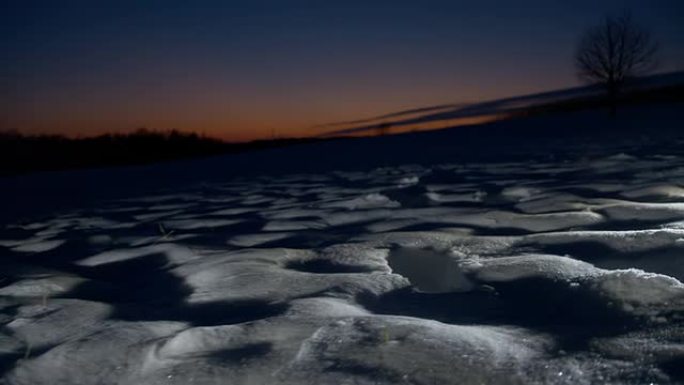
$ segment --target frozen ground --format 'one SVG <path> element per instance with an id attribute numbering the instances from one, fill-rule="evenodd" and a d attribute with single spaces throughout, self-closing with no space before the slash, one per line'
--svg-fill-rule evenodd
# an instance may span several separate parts
<path id="1" fill-rule="evenodd" d="M 633 131 L 618 141 L 606 130 L 601 143 L 562 134 L 589 121 L 638 128 L 660 116 L 659 128 L 680 129 L 681 106 L 645 112 L 634 110 L 608 122 L 605 114 L 524 120 L 533 131 L 554 127 L 554 138 L 544 142 L 483 135 L 484 131 L 442 132 L 327 143 L 205 160 L 139 168 L 54 173 L 0 180 L 0 202 L 10 202 L 1 209 L 0 248 L 0 385 L 95 384 L 317 384 L 684 384 L 684 157 L 681 139 L 656 140 L 647 132 Z M 512 128 L 504 123 L 488 126 L 501 134 Z M 267 176 L 257 176 L 266 169 L 279 171 Z"/>
<path id="2" fill-rule="evenodd" d="M 243 177 L 134 198 L 111 200 L 97 208 L 71 211 L 37 221 L 10 224 L 1 233 L 2 280 L 0 284 L 0 381 L 9 384 L 505 384 L 684 383 L 684 204 L 684 156 L 619 154 L 571 161 L 521 161 L 386 167 L 360 172 L 334 172 L 266 177 Z"/>

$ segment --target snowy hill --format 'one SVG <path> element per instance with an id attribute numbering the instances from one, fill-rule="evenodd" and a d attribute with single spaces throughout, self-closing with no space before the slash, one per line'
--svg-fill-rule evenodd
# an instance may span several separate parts
<path id="1" fill-rule="evenodd" d="M 366 120 L 343 122 L 334 126 L 347 126 L 325 132 L 322 136 L 335 136 L 373 132 L 377 130 L 379 124 L 390 125 L 396 129 L 402 130 L 406 127 L 413 127 L 441 122 L 455 124 L 461 119 L 481 117 L 495 117 L 549 104 L 576 101 L 591 98 L 601 97 L 604 92 L 603 87 L 596 85 L 587 86 L 558 90 L 469 104 L 450 104 L 423 108 L 389 114 Z M 665 87 L 684 87 L 684 72 L 674 72 L 633 79 L 627 84 L 624 92 L 631 92 L 658 89 Z"/>

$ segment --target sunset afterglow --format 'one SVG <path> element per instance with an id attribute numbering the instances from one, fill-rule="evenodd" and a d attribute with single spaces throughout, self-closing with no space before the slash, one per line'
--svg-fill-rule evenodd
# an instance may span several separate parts
<path id="1" fill-rule="evenodd" d="M 0 17 L 3 25 L 4 77 L 0 94 L 4 106 L 0 119 L 0 130 L 16 130 L 26 133 L 56 133 L 74 136 L 133 130 L 139 127 L 193 131 L 233 141 L 270 138 L 321 135 L 321 124 L 372 117 L 401 110 L 450 103 L 466 103 L 578 85 L 571 60 L 577 31 L 596 21 L 597 15 L 616 9 L 632 8 L 662 41 L 661 70 L 683 69 L 683 27 L 670 9 L 636 1 L 570 2 L 527 1 L 524 8 L 517 2 L 436 2 L 430 7 L 417 7 L 414 2 L 304 2 L 252 1 L 209 2 L 199 6 L 176 0 L 163 2 L 77 1 L 9 1 Z"/>

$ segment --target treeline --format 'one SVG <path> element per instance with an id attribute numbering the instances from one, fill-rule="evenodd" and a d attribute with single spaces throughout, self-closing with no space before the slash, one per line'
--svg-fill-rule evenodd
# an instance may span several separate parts
<path id="1" fill-rule="evenodd" d="M 207 156 L 280 146 L 311 141 L 311 139 L 288 139 L 242 143 L 230 143 L 202 135 L 174 130 L 157 130 L 139 129 L 130 133 L 105 134 L 93 137 L 71 138 L 59 135 L 28 135 L 13 131 L 0 132 L 0 175 L 13 175 L 36 171 L 43 171 L 79 168 L 142 164 L 168 160 Z"/>

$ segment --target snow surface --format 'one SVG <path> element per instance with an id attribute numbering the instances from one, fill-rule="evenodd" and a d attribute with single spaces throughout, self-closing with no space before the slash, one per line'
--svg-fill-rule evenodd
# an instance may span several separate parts
<path id="1" fill-rule="evenodd" d="M 620 152 L 598 157 L 579 157 L 572 161 L 516 160 L 504 162 L 387 166 L 366 170 L 242 177 L 103 202 L 96 207 L 78 209 L 7 225 L 0 233 L 0 383 L 13 385 L 78 384 L 509 384 L 684 383 L 684 156 L 644 155 Z"/>

